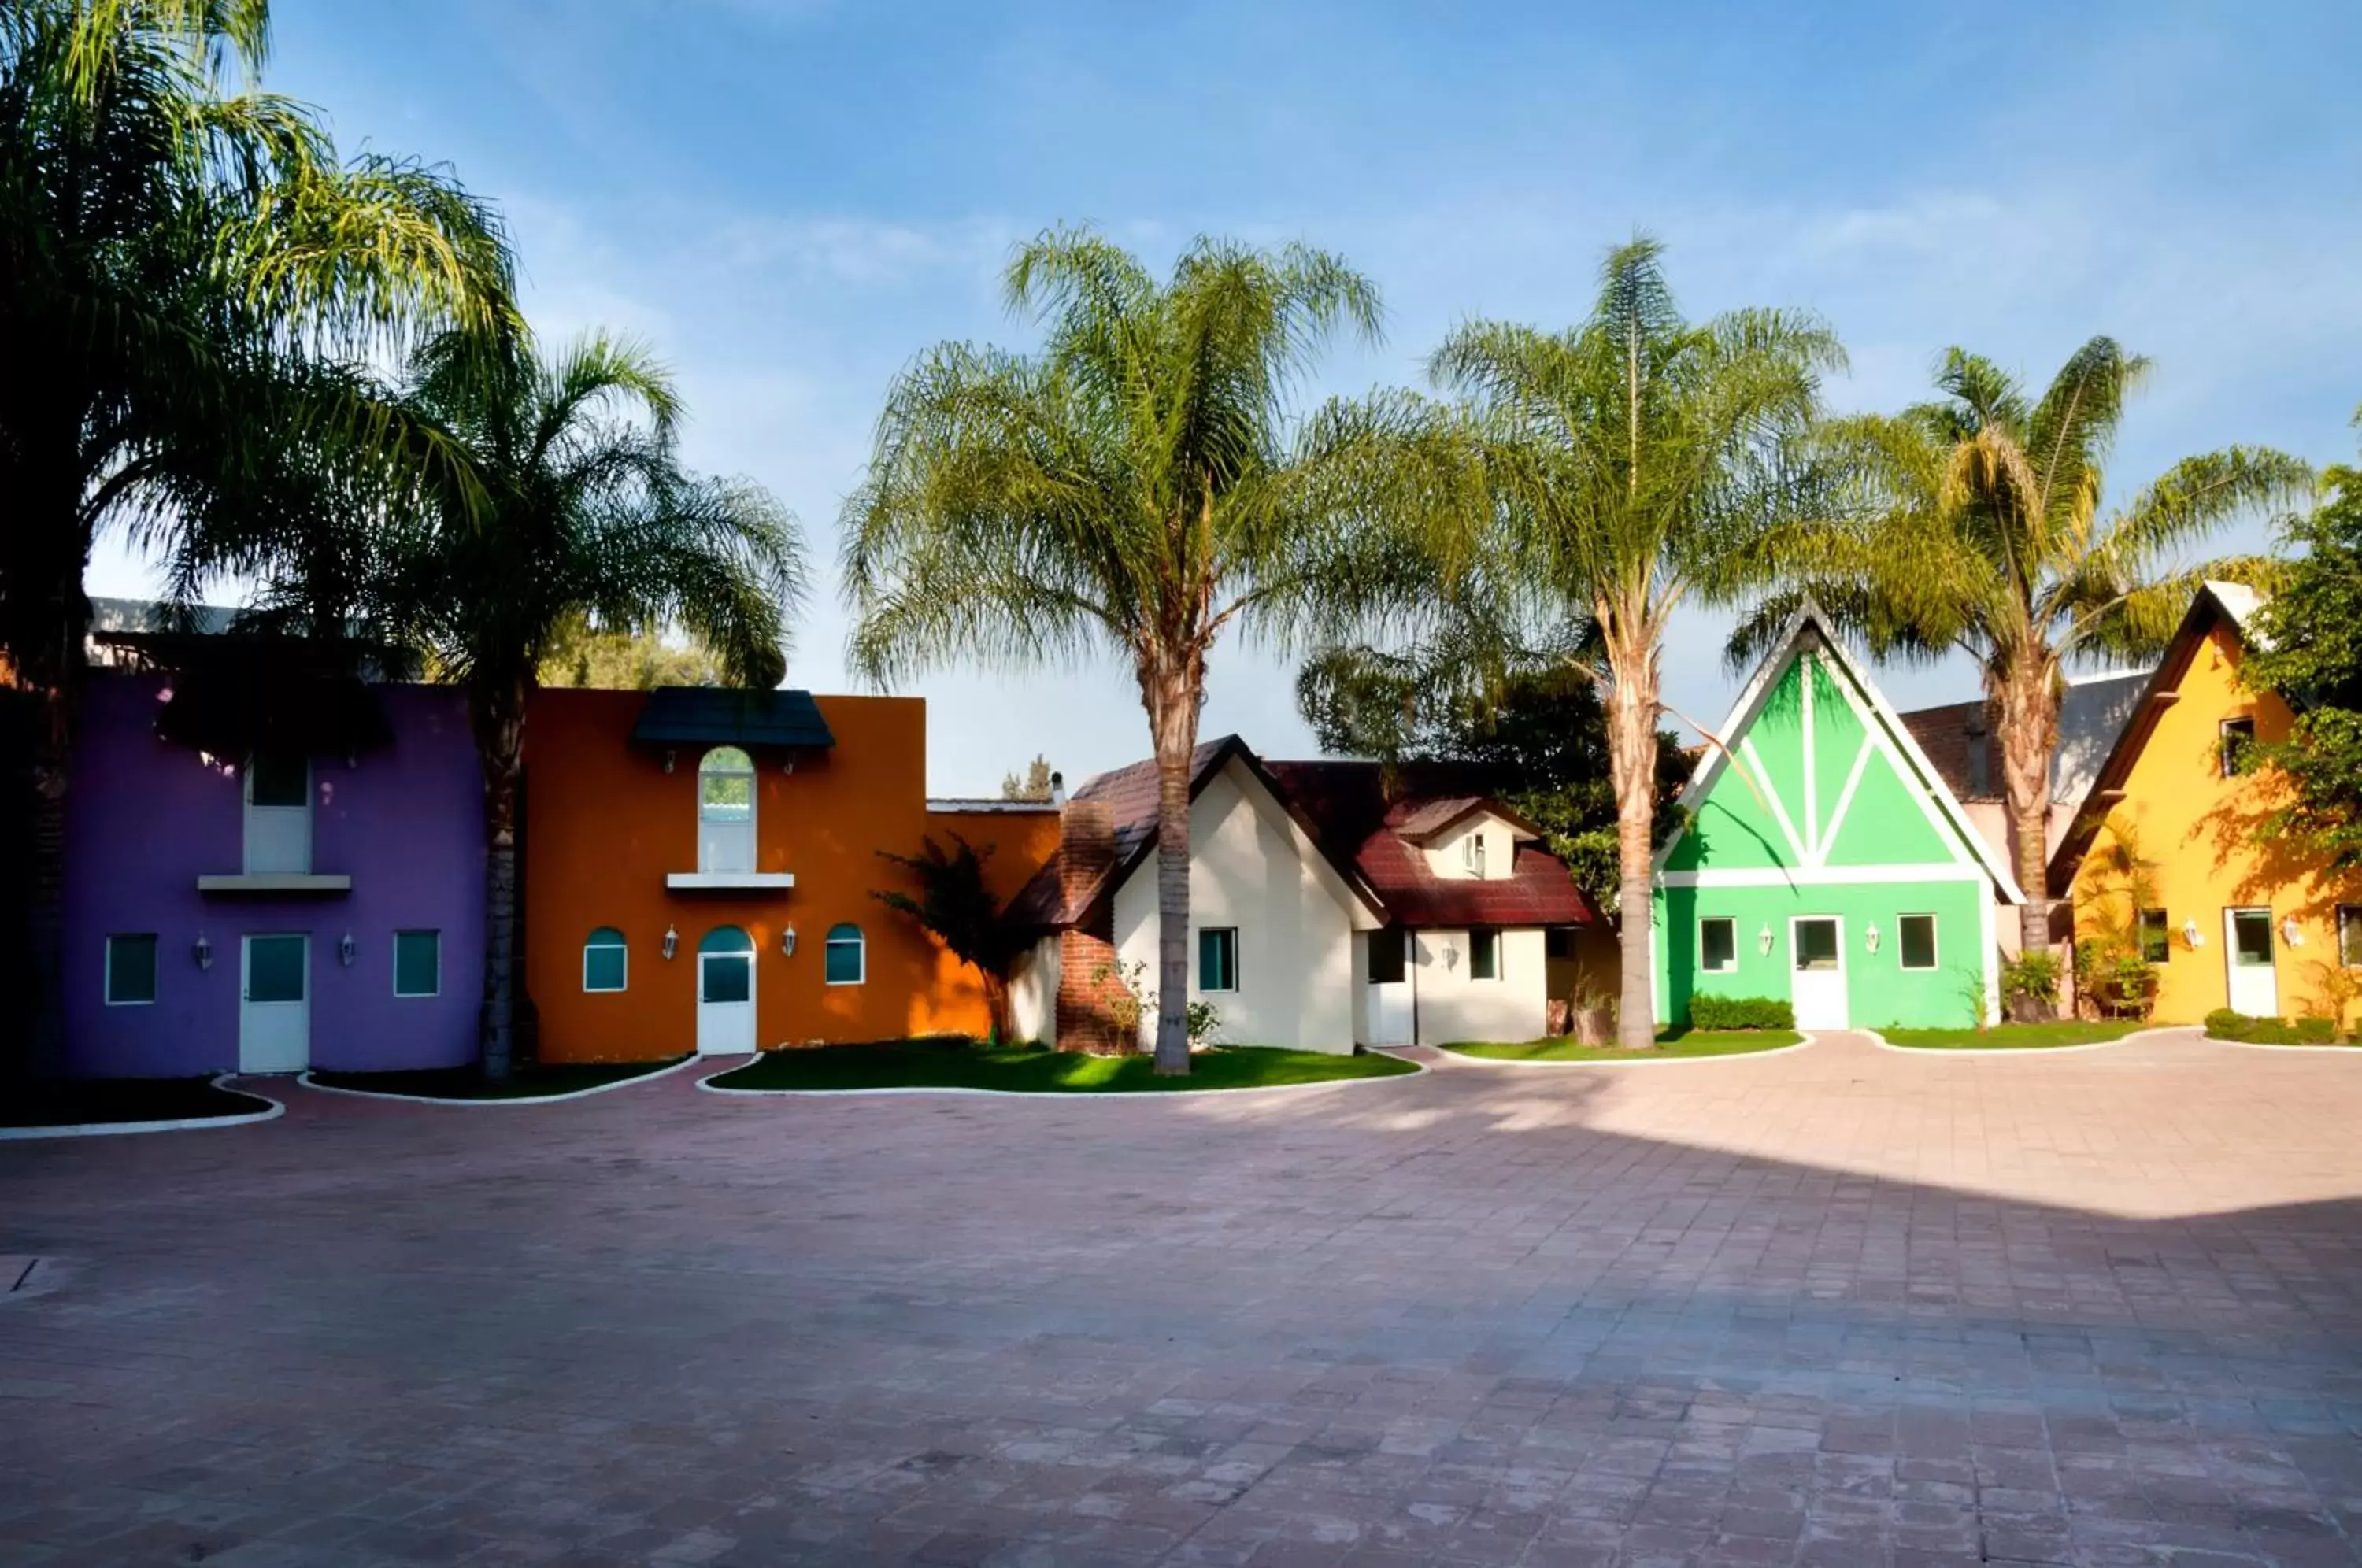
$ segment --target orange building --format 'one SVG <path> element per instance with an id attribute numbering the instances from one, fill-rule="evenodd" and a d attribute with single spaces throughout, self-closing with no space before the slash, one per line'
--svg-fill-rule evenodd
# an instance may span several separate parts
<path id="1" fill-rule="evenodd" d="M 523 976 L 545 1062 L 638 1060 L 988 1029 L 979 979 L 911 920 L 872 897 L 874 889 L 913 889 L 907 872 L 877 853 L 916 854 L 928 834 L 947 847 L 955 832 L 985 852 L 988 879 L 1004 900 L 1024 885 L 1055 851 L 1059 819 L 1051 806 L 1006 808 L 996 802 L 930 803 L 925 795 L 925 706 L 921 699 L 815 697 L 804 692 L 666 689 L 652 692 L 547 689 L 534 695 L 525 733 Z"/>
<path id="2" fill-rule="evenodd" d="M 2260 843 L 2257 829 L 2286 798 L 2279 775 L 2241 769 L 2240 741 L 2285 739 L 2293 715 L 2279 697 L 2243 688 L 2238 678 L 2257 596 L 2240 584 L 2211 583 L 2202 590 L 2049 867 L 2053 895 L 2072 898 L 2078 938 L 2114 933 L 2138 944 L 2157 977 L 2156 1021 L 2189 1024 L 2223 1007 L 2255 1016 L 2353 1015 L 2352 993 L 2362 976 L 2362 878 L 2324 876 L 2318 859 L 2290 845 Z"/>

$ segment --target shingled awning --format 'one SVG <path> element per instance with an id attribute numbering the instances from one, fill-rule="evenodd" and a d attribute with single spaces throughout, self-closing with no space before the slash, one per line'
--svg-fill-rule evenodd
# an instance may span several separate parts
<path id="1" fill-rule="evenodd" d="M 650 692 L 632 733 L 634 744 L 659 746 L 731 745 L 747 747 L 833 748 L 834 739 L 811 691 L 797 690 L 759 690 L 701 688 L 660 688 Z"/>

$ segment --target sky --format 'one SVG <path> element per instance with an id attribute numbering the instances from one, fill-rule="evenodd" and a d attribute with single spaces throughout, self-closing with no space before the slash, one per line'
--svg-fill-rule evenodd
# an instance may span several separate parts
<path id="1" fill-rule="evenodd" d="M 2120 500 L 2177 458 L 2238 441 L 2350 462 L 2362 390 L 2362 130 L 2345 63 L 2362 56 L 2362 7 L 2347 4 L 1851 5 L 891 5 L 844 0 L 278 0 L 268 86 L 318 106 L 340 145 L 443 162 L 502 210 L 520 252 L 528 316 L 550 338 L 600 326 L 645 339 L 675 371 L 690 413 L 683 451 L 695 467 L 761 480 L 800 518 L 817 570 L 814 597 L 792 624 L 791 685 L 853 691 L 833 566 L 841 503 L 859 480 L 878 408 L 897 370 L 940 339 L 1031 347 L 1037 331 L 1002 308 L 999 278 L 1016 243 L 1053 224 L 1096 225 L 1162 271 L 1194 235 L 1306 241 L 1341 253 L 1384 291 L 1385 341 L 1328 354 L 1306 395 L 1423 382 L 1424 357 L 1456 322 L 1476 315 L 1562 328 L 1586 313 L 1605 248 L 1643 229 L 1665 241 L 1670 279 L 1691 316 L 1746 304 L 1814 309 L 1835 325 L 1851 364 L 1827 392 L 1836 408 L 1893 409 L 1922 396 L 1941 350 L 1959 343 L 2042 383 L 2085 338 L 2105 332 L 2157 364 L 2123 425 L 2109 494 Z M 1127 669 L 1115 657 L 1022 676 L 949 670 L 900 689 L 929 699 L 931 792 L 988 794 L 1039 751 L 1073 779 L 1146 755 L 1147 727 Z M 1286 656 L 1231 643 L 1215 657 L 1202 732 L 1239 733 L 1266 756 L 1311 756 Z M 1688 613 L 1667 648 L 1667 700 L 1715 723 L 1739 685 L 1719 657 L 1727 618 Z M 1881 674 L 1901 707 L 1975 696 L 1974 673 L 1959 662 Z M 146 592 L 153 572 L 117 540 L 93 563 L 92 592 Z M 2224 548 L 2261 543 L 2259 524 L 2224 536 Z"/>

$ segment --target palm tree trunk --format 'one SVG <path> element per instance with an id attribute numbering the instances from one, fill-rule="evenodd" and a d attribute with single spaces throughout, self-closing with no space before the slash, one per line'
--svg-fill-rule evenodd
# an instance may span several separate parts
<path id="1" fill-rule="evenodd" d="M 2025 956 L 2047 951 L 2049 947 L 2052 902 L 2047 889 L 2048 831 L 2051 800 L 2051 771 L 2056 750 L 2058 701 L 2055 675 L 2048 667 L 2025 660 L 2019 670 L 1992 684 L 1993 733 L 2000 738 L 2006 806 L 2013 831 L 2014 872 L 2026 900 L 2021 909 L 2020 953 Z M 2011 1009 L 2021 1021 L 2040 1021 L 2048 1010 L 2032 999 L 2021 999 Z"/>
<path id="2" fill-rule="evenodd" d="M 1656 721 L 1659 705 L 1658 671 L 1653 649 L 1617 662 L 1617 678 L 1606 701 L 1612 779 L 1617 810 L 1620 996 L 1617 1021 L 1618 1044 L 1628 1050 L 1647 1049 L 1655 1043 L 1651 941 L 1652 828 L 1656 807 Z"/>
<path id="3" fill-rule="evenodd" d="M 1167 670 L 1150 682 L 1149 706 L 1158 775 L 1158 988 L 1153 1072 L 1156 1076 L 1188 1076 L 1191 1067 L 1187 1027 L 1190 896 L 1189 791 L 1191 761 L 1196 747 L 1200 687 L 1179 672 Z"/>
<path id="4" fill-rule="evenodd" d="M 491 1083 L 508 1082 L 513 1071 L 513 972 L 516 918 L 516 812 L 525 692 L 522 679 L 474 693 L 471 704 L 485 788 L 486 861 L 486 941 L 483 1000 L 480 1019 L 480 1049 L 483 1076 Z"/>

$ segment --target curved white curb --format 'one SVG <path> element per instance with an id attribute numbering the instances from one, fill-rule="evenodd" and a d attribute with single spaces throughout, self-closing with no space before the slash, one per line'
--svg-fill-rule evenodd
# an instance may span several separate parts
<path id="1" fill-rule="evenodd" d="M 739 1089 L 716 1087 L 715 1079 L 752 1065 L 752 1061 L 722 1070 L 698 1081 L 697 1089 L 723 1096 L 745 1098 L 856 1098 L 938 1095 L 1021 1099 L 1038 1101 L 1129 1101 L 1260 1095 L 1323 1090 L 1396 1081 L 1431 1071 L 1429 1065 L 1384 1052 L 1373 1052 L 1408 1063 L 1414 1071 L 1295 1084 L 1231 1088 L 1177 1089 L 1162 1091 L 999 1090 L 951 1086 L 906 1086 L 838 1089 Z"/>
<path id="2" fill-rule="evenodd" d="M 260 1111 L 206 1118 L 170 1119 L 140 1121 L 86 1123 L 48 1127 L 0 1128 L 0 1141 L 125 1135 L 247 1125 L 282 1117 L 286 1109 L 284 1103 L 246 1088 L 231 1088 L 226 1081 L 240 1075 L 226 1072 L 216 1075 L 210 1087 L 259 1101 L 269 1108 Z"/>
<path id="3" fill-rule="evenodd" d="M 1718 1053 L 1691 1056 L 1635 1056 L 1629 1059 L 1563 1060 L 1497 1058 L 1457 1052 L 1443 1046 L 1425 1047 L 1456 1065 L 1471 1065 L 1483 1068 L 1544 1068 L 1559 1070 L 1601 1067 L 1621 1069 L 1685 1066 L 1705 1064 L 1723 1064 L 1765 1059 L 1801 1051 L 1817 1043 L 1820 1037 L 1809 1032 L 1800 1032 L 1804 1038 L 1788 1045 L 1750 1051 Z"/>
<path id="4" fill-rule="evenodd" d="M 1878 1031 L 1867 1029 L 1859 1030 L 1879 1048 L 1895 1054 L 1926 1058 L 1971 1057 L 1983 1058 L 2042 1057 L 2109 1050 L 2143 1038 L 2178 1032 L 2193 1026 L 2157 1026 L 2137 1030 L 2114 1039 L 2059 1045 L 2003 1047 L 1956 1047 L 1897 1045 L 1886 1040 Z"/>
<path id="5" fill-rule="evenodd" d="M 662 1067 L 579 1090 L 546 1095 L 479 1099 L 432 1097 L 351 1088 L 315 1082 L 309 1068 L 298 1076 L 298 1083 L 319 1093 L 411 1104 L 473 1108 L 541 1105 L 583 1099 L 667 1077 L 694 1064 L 701 1058 L 691 1055 Z"/>
<path id="6" fill-rule="evenodd" d="M 2305 1053 L 2334 1056 L 2346 1054 L 2362 1059 L 2362 1044 L 2350 1044 L 2334 1042 L 2305 1043 L 2286 1043 L 2226 1040 L 2202 1032 L 2202 1026 L 2188 1026 L 2201 1030 L 2199 1038 L 2210 1044 L 2261 1051 L 2292 1053 Z"/>

